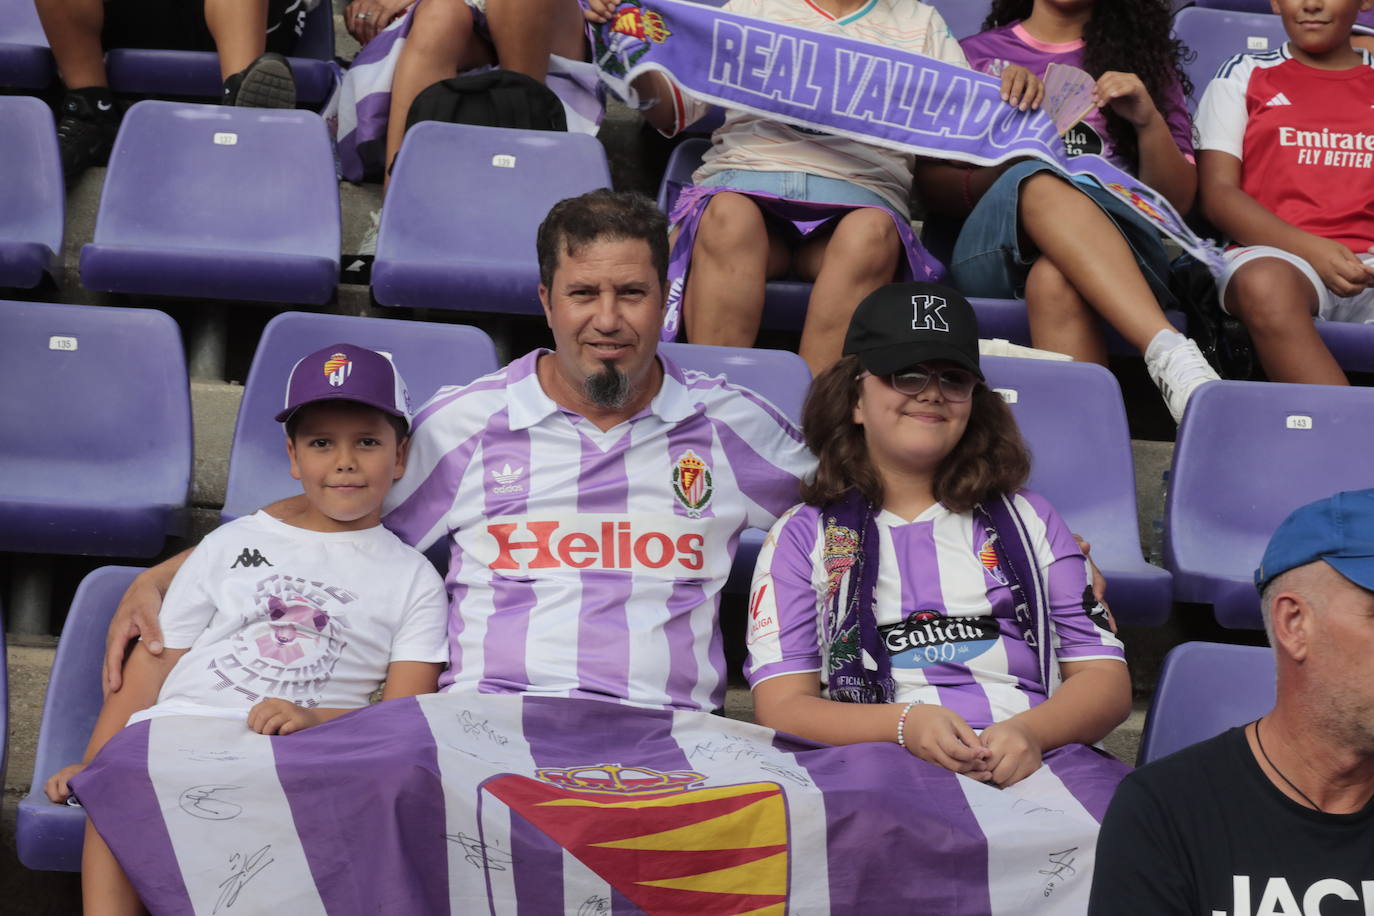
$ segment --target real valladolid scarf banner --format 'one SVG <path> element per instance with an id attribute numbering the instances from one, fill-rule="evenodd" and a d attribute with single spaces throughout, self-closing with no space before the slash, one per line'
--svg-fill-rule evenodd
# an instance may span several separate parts
<path id="1" fill-rule="evenodd" d="M 772 23 L 680 0 L 620 3 L 612 19 L 596 30 L 594 55 L 604 83 L 631 106 L 638 103 L 630 82 L 652 69 L 665 73 L 684 92 L 709 103 L 742 110 L 870 144 L 927 157 L 987 165 L 1028 157 L 1053 163 L 1069 176 L 1087 176 L 1129 205 L 1219 276 L 1224 263 L 1217 247 L 1195 235 L 1163 196 L 1098 155 L 1067 156 L 1053 121 L 1041 111 L 1022 112 L 1001 100 L 999 79 L 935 59 L 858 40 Z"/>

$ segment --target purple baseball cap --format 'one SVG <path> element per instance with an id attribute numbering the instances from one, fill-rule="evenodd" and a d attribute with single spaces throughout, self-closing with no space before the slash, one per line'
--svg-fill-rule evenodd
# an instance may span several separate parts
<path id="1" fill-rule="evenodd" d="M 347 400 L 366 404 L 403 420 L 409 428 L 410 419 L 409 398 L 404 382 L 388 355 L 350 344 L 336 344 L 321 349 L 299 360 L 292 368 L 286 390 L 285 407 L 274 417 L 277 422 L 286 422 L 295 411 L 306 404 L 328 400 Z"/>

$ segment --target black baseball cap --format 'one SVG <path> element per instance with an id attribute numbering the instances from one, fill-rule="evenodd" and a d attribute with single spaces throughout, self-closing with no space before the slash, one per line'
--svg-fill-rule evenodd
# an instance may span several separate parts
<path id="1" fill-rule="evenodd" d="M 979 362 L 978 328 L 974 311 L 966 298 L 955 289 L 928 282 L 905 282 L 888 284 L 874 291 L 859 304 L 852 318 L 844 342 L 843 355 L 856 355 L 864 368 L 873 375 L 888 375 L 930 360 L 947 360 L 969 370 L 983 380 Z"/>

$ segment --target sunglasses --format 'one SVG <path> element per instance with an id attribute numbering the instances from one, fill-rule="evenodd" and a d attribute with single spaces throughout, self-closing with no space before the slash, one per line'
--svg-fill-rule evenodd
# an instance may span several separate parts
<path id="1" fill-rule="evenodd" d="M 924 392 L 932 380 L 936 381 L 943 397 L 949 401 L 960 402 L 969 400 L 980 379 L 973 373 L 959 368 L 928 369 L 918 366 L 896 373 L 879 377 L 899 393 L 913 398 Z M 860 379 L 871 374 L 866 371 L 856 377 Z"/>

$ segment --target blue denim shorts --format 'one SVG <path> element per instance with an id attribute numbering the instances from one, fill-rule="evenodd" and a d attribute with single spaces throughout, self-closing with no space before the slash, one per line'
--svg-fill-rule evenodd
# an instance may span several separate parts
<path id="1" fill-rule="evenodd" d="M 746 192 L 760 192 L 791 200 L 874 207 L 892 211 L 890 203 L 880 195 L 855 183 L 793 171 L 765 171 L 731 169 L 713 175 L 701 183 L 706 187 L 725 187 Z"/>
<path id="2" fill-rule="evenodd" d="M 983 298 L 1023 298 L 1027 276 L 1036 256 L 1024 257 L 1019 246 L 1019 187 L 1024 180 L 1041 171 L 1059 171 L 1053 165 L 1038 161 L 1028 161 L 1015 164 L 1001 175 L 980 200 L 960 230 L 950 261 L 950 274 L 953 284 L 967 296 Z M 1167 308 L 1175 300 L 1168 288 L 1169 258 L 1158 231 L 1128 205 L 1095 184 L 1069 182 L 1096 203 L 1113 222 L 1127 242 L 1141 271 L 1159 302 Z"/>

